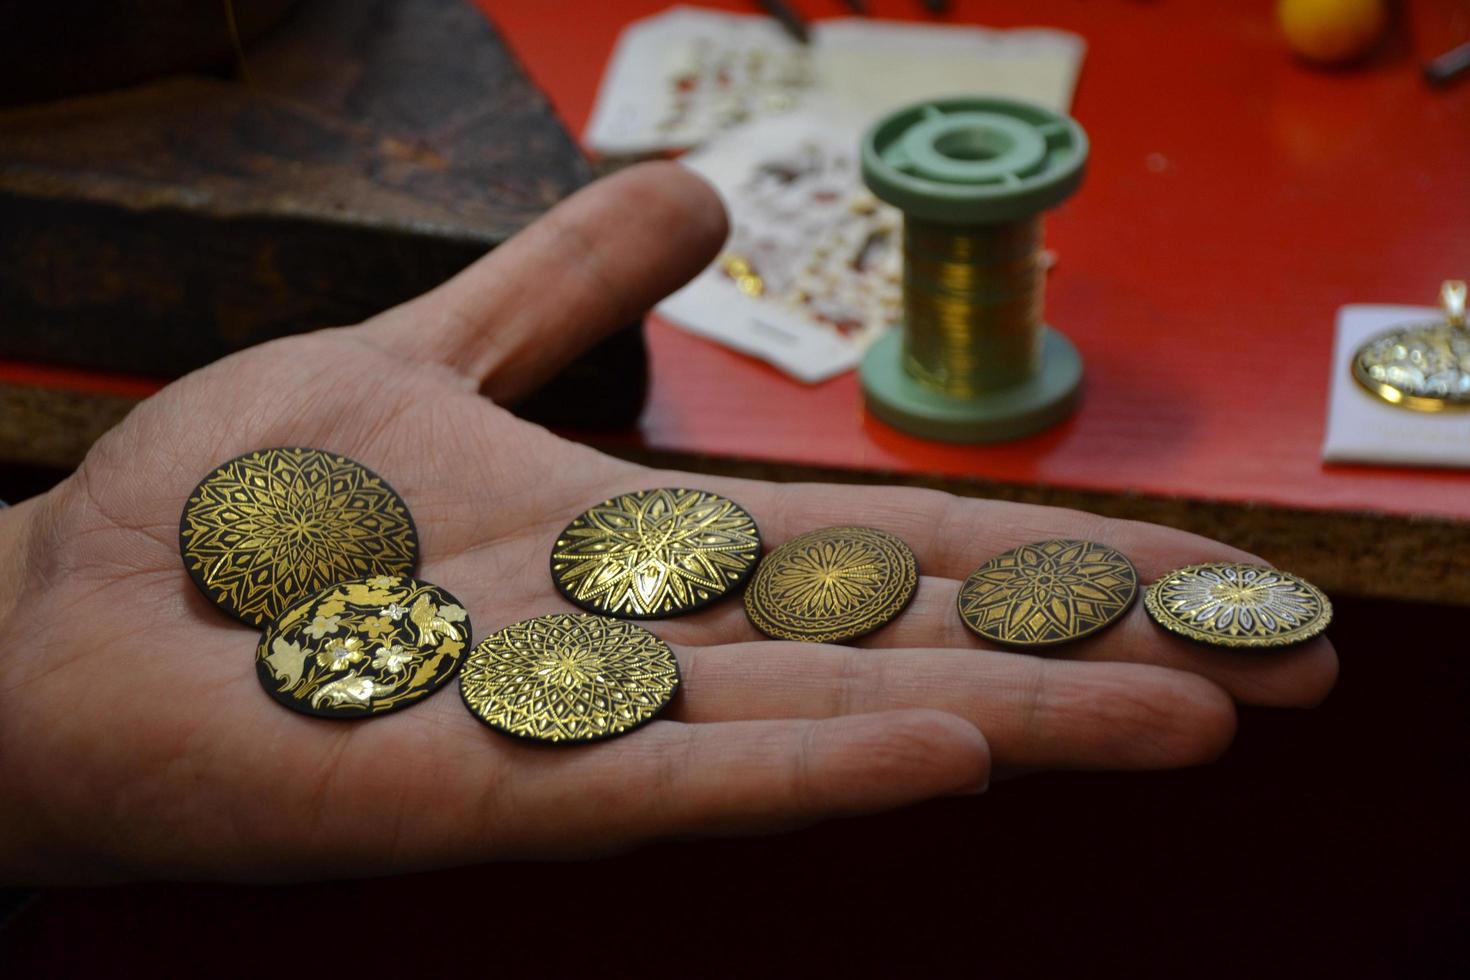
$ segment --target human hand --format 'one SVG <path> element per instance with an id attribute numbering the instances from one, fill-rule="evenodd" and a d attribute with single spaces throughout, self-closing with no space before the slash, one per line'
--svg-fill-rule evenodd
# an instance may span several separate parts
<path id="1" fill-rule="evenodd" d="M 1155 768 L 1194 764 L 1218 756 L 1234 735 L 1233 701 L 1304 706 L 1323 698 L 1335 679 L 1336 655 L 1324 639 L 1270 657 L 1205 650 L 1153 628 L 1139 604 L 1116 627 L 1045 659 L 986 649 L 953 612 L 959 582 L 979 562 L 1019 543 L 1054 537 L 1089 537 L 1129 554 L 1145 582 L 1187 562 L 1250 557 L 1183 532 L 1078 513 L 896 488 L 781 485 L 648 470 L 560 439 L 497 406 L 527 394 L 605 332 L 628 321 L 709 262 L 726 232 L 722 211 L 707 186 L 673 164 L 639 166 L 590 188 L 438 290 L 360 325 L 262 344 L 187 376 L 147 401 L 95 446 L 78 472 L 50 492 L 0 515 L 0 799 L 0 869 L 9 880 L 38 882 L 146 877 L 292 878 L 374 874 L 512 857 L 593 855 L 661 837 L 767 830 L 982 789 L 993 772 L 1061 768 Z M 421 579 L 447 588 L 467 606 L 478 636 L 533 615 L 568 609 L 545 570 L 554 537 L 583 507 L 624 491 L 681 484 L 729 495 L 755 516 L 768 546 L 831 523 L 867 524 L 897 533 L 915 549 L 923 576 L 914 602 L 896 622 L 851 646 L 809 646 L 762 639 L 734 601 L 648 627 L 674 645 L 685 680 L 664 717 L 623 738 L 572 748 L 529 745 L 486 730 L 448 689 L 407 711 L 352 724 L 286 712 L 259 688 L 254 665 L 255 634 L 212 607 L 189 582 L 178 552 L 178 516 L 194 484 L 220 462 L 259 447 L 314 446 L 353 457 L 381 474 L 410 504 L 422 541 Z"/>

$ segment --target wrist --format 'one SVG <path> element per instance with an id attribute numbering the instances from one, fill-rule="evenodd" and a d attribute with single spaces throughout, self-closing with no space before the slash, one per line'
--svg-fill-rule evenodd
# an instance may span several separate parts
<path id="1" fill-rule="evenodd" d="M 38 529 L 48 502 L 47 496 L 43 495 L 0 510 L 0 888 L 30 879 L 37 870 L 29 866 L 35 857 L 27 840 L 27 815 L 18 799 L 14 765 L 11 754 L 21 750 L 14 694 L 18 687 L 17 672 L 21 655 L 17 608 L 27 590 L 34 586 L 37 568 Z"/>
<path id="2" fill-rule="evenodd" d="M 27 580 L 30 531 L 40 498 L 34 498 L 12 507 L 0 507 L 0 638 L 4 637 L 4 628 Z M 4 647 L 0 646 L 0 656 Z"/>

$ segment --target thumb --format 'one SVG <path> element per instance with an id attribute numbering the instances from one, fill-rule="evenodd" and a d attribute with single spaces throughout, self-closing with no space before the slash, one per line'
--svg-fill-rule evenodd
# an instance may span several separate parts
<path id="1" fill-rule="evenodd" d="M 728 231 L 723 207 L 711 186 L 685 168 L 669 161 L 636 165 L 584 188 L 500 247 L 437 288 L 356 328 L 367 341 L 413 359 L 442 363 L 469 377 L 496 401 L 513 401 L 531 392 L 608 333 L 637 318 L 704 268 L 714 258 Z"/>

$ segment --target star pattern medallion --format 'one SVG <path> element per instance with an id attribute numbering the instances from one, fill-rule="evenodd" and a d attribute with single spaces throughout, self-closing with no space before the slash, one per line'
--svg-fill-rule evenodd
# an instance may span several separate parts
<path id="1" fill-rule="evenodd" d="M 966 626 L 985 639 L 1009 646 L 1044 647 L 1069 642 L 1096 633 L 1118 620 L 1134 602 L 1138 585 L 1137 573 L 1129 560 L 1115 549 L 1093 542 L 1077 540 L 1050 540 L 1019 546 L 984 563 L 963 583 L 958 596 L 958 611 Z"/>
<path id="2" fill-rule="evenodd" d="M 1188 566 L 1171 572 L 1145 590 L 1145 607 L 1152 618 L 1165 629 L 1201 643 L 1234 648 L 1275 648 L 1298 644 L 1321 634 L 1332 620 L 1332 604 L 1320 590 L 1299 577 L 1265 566 L 1237 563 L 1212 563 Z"/>
<path id="3" fill-rule="evenodd" d="M 417 533 L 408 509 L 396 492 L 375 473 L 350 459 L 312 448 L 286 448 L 256 451 L 226 462 L 205 478 L 190 495 L 180 521 L 180 547 L 185 566 L 198 588 L 222 609 L 250 625 L 263 626 L 292 606 L 336 582 L 376 575 L 411 575 L 418 557 Z"/>
<path id="4" fill-rule="evenodd" d="M 866 527 L 838 526 L 805 533 L 785 543 L 763 559 L 744 595 L 745 610 L 754 627 L 773 638 L 811 642 L 844 642 L 875 631 L 895 619 L 912 599 L 917 587 L 918 573 L 915 555 L 901 539 L 887 532 Z"/>
<path id="5" fill-rule="evenodd" d="M 681 683 L 675 654 L 658 637 L 635 623 L 584 613 L 546 615 L 511 625 L 485 638 L 466 659 L 460 681 L 461 694 L 470 711 L 485 724 L 507 735 L 554 743 L 587 742 L 623 734 L 653 719 L 668 703 Z"/>
<path id="6" fill-rule="evenodd" d="M 748 578 L 760 557 L 760 537 L 753 517 L 732 501 L 716 494 L 690 489 L 661 488 L 624 494 L 587 509 L 558 536 L 551 557 L 551 573 L 556 586 L 571 602 L 591 612 L 627 618 L 661 618 L 697 610 L 728 595 Z"/>
<path id="7" fill-rule="evenodd" d="M 465 607 L 439 587 L 390 574 L 337 583 L 305 601 L 296 604 L 265 629 L 256 652 L 257 675 L 264 689 L 278 702 L 294 710 L 319 717 L 361 718 L 401 709 L 420 700 L 451 680 L 472 634 Z"/>

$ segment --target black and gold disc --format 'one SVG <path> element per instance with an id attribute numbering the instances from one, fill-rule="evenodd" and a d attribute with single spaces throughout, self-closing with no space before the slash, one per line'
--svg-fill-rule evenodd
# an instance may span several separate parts
<path id="1" fill-rule="evenodd" d="M 1332 605 L 1317 587 L 1294 575 L 1265 566 L 1237 563 L 1196 564 L 1169 572 L 1145 591 L 1145 609 L 1162 628 L 1197 642 L 1236 649 L 1278 648 L 1297 644 L 1322 634 L 1332 619 Z"/>
<path id="2" fill-rule="evenodd" d="M 888 624 L 904 610 L 917 590 L 918 573 L 915 555 L 901 539 L 887 532 L 867 527 L 839 526 L 807 532 L 781 545 L 762 561 L 744 594 L 744 605 L 751 623 L 765 635 L 780 639 L 810 642 L 843 642 L 868 634 Z"/>
<path id="3" fill-rule="evenodd" d="M 752 517 L 733 501 L 715 494 L 691 489 L 661 488 L 620 495 L 588 509 L 564 529 L 555 542 L 551 558 L 551 573 L 556 586 L 569 601 L 591 612 L 625 618 L 663 618 L 697 610 L 728 595 L 748 578 L 759 559 L 761 548 L 758 529 Z"/>
<path id="4" fill-rule="evenodd" d="M 667 644 L 636 623 L 583 613 L 545 615 L 509 626 L 484 638 L 466 658 L 460 681 L 461 695 L 472 713 L 490 727 L 511 736 L 554 743 L 587 742 L 621 735 L 650 721 L 670 702 L 680 682 L 677 660 Z"/>
<path id="5" fill-rule="evenodd" d="M 261 685 L 278 702 L 301 713 L 330 718 L 358 718 L 387 713 L 413 704 L 444 685 L 453 676 L 472 633 L 466 611 L 453 596 L 438 587 L 389 574 L 338 583 L 293 606 L 264 630 L 255 659 Z"/>
<path id="6" fill-rule="evenodd" d="M 985 639 L 1015 647 L 1046 647 L 1073 641 L 1101 631 L 1119 619 L 1134 602 L 1138 588 L 1137 573 L 1130 561 L 1117 550 L 1095 542 L 1062 539 L 1022 545 L 985 562 L 968 577 L 958 595 L 958 613 L 967 627 Z"/>
<path id="7" fill-rule="evenodd" d="M 199 589 L 223 610 L 251 625 L 264 626 L 290 607 L 336 582 L 373 575 L 412 575 L 419 554 L 416 529 L 404 501 L 382 478 L 353 460 L 314 448 L 263 449 L 228 461 L 204 478 L 190 495 L 180 521 L 180 547 L 186 568 Z"/>

